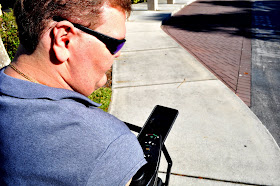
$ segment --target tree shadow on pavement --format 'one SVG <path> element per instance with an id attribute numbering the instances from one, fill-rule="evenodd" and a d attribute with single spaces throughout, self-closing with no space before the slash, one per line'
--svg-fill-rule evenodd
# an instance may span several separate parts
<path id="1" fill-rule="evenodd" d="M 191 5 L 184 8 L 169 19 L 165 20 L 162 24 L 165 26 L 188 31 L 195 32 L 215 32 L 246 37 L 247 38 L 252 38 L 256 34 L 252 34 L 252 30 L 254 30 L 254 25 L 255 20 L 253 15 L 257 15 L 265 13 L 268 11 L 273 12 L 277 12 L 280 10 L 275 5 L 280 3 L 280 1 L 262 1 L 265 7 L 254 10 L 252 14 L 253 2 L 247 1 L 209 1 L 205 0 L 203 1 L 198 1 Z M 265 30 L 270 29 L 271 31 L 271 28 L 264 27 Z M 279 26 L 276 30 L 279 34 Z M 262 39 L 273 39 L 268 37 Z"/>
<path id="2" fill-rule="evenodd" d="M 163 25 L 168 26 L 175 28 L 189 31 L 194 32 L 216 32 L 247 37 L 247 38 L 251 38 L 251 2 L 247 1 L 197 1 L 194 7 L 191 3 L 191 5 L 184 8 L 172 17 L 169 19 L 163 22 Z"/>

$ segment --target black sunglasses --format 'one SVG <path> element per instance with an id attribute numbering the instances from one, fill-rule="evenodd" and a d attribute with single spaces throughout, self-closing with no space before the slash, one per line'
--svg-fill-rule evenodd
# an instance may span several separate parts
<path id="1" fill-rule="evenodd" d="M 126 41 L 125 39 L 119 40 L 115 38 L 102 34 L 96 31 L 92 30 L 88 28 L 78 24 L 72 23 L 75 27 L 89 34 L 94 36 L 106 45 L 107 48 L 113 56 L 115 54 L 122 48 Z"/>
<path id="2" fill-rule="evenodd" d="M 115 54 L 122 48 L 126 41 L 125 39 L 120 40 L 103 34 L 96 31 L 90 29 L 81 25 L 80 24 L 72 23 L 75 27 L 89 34 L 94 36 L 106 45 L 107 48 L 113 56 Z M 53 20 L 58 21 L 60 21 L 65 20 L 65 19 L 58 17 L 54 17 Z"/>

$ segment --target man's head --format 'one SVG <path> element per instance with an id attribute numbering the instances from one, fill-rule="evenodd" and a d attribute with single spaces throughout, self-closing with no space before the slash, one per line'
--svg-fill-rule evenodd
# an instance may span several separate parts
<path id="1" fill-rule="evenodd" d="M 86 96 L 90 95 L 93 91 L 102 86 L 106 83 L 107 79 L 105 74 L 111 67 L 115 58 L 121 53 L 115 51 L 122 46 L 126 34 L 125 21 L 131 10 L 131 0 L 18 0 L 15 6 L 15 13 L 19 29 L 20 40 L 26 55 L 20 55 L 23 57 L 15 58 L 18 61 L 24 61 L 35 67 L 33 72 L 28 72 L 35 75 L 37 81 L 48 86 L 73 90 Z"/>
<path id="2" fill-rule="evenodd" d="M 47 28 L 48 24 L 52 21 L 54 17 L 59 17 L 84 26 L 94 28 L 102 24 L 102 20 L 100 19 L 100 15 L 102 12 L 101 8 L 105 3 L 114 8 L 118 8 L 128 14 L 130 14 L 131 8 L 131 0 L 18 0 L 15 4 L 15 12 L 16 19 L 18 26 L 19 32 L 19 36 L 21 43 L 28 52 L 32 53 L 36 48 L 39 40 L 41 36 Z"/>

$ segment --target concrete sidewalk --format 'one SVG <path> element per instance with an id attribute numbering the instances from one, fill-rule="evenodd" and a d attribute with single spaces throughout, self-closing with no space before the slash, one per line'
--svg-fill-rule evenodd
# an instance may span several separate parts
<path id="1" fill-rule="evenodd" d="M 280 150 L 273 138 L 260 121 L 240 99 L 192 56 L 164 32 L 160 28 L 162 20 L 178 10 L 191 1 L 181 0 L 173 5 L 169 5 L 164 2 L 160 2 L 158 11 L 147 11 L 146 3 L 133 5 L 133 12 L 127 23 L 127 43 L 122 51 L 122 56 L 113 64 L 113 93 L 109 112 L 124 121 L 140 126 L 144 124 L 156 104 L 178 109 L 179 115 L 165 143 L 173 161 L 172 174 L 169 185 L 231 185 L 235 184 L 272 185 L 280 185 Z M 163 158 L 159 171 L 166 172 L 166 163 Z M 164 178 L 164 174 L 159 175 Z"/>

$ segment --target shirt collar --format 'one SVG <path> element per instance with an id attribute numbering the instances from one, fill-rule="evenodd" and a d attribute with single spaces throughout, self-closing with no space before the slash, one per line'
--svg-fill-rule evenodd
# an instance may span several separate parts
<path id="1" fill-rule="evenodd" d="M 22 80 L 9 76 L 4 73 L 5 68 L 0 69 L 0 93 L 3 94 L 13 97 L 28 99 L 48 99 L 53 100 L 72 99 L 84 104 L 84 105 L 98 107 L 102 105 L 100 104 L 99 104 L 90 100 L 90 99 L 83 95 L 79 93 L 70 90 L 50 87 L 40 84 L 35 83 L 28 81 Z"/>

